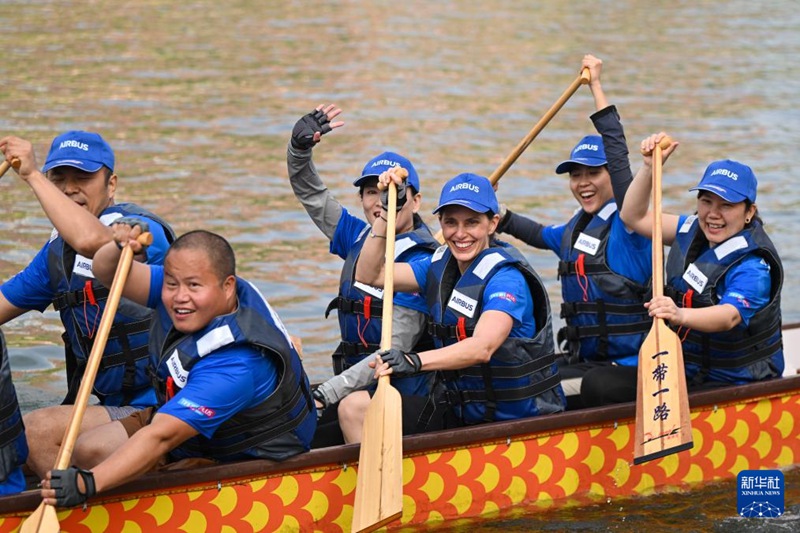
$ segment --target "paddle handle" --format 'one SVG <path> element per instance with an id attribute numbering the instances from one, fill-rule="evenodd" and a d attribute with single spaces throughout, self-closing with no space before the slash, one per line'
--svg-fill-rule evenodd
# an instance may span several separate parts
<path id="1" fill-rule="evenodd" d="M 668 136 L 664 136 L 658 144 L 661 149 L 667 149 L 674 141 Z M 654 152 L 648 150 L 640 150 L 642 155 L 649 155 Z"/>
<path id="2" fill-rule="evenodd" d="M 0 163 L 0 178 L 2 178 L 8 170 L 12 167 L 18 169 L 20 165 L 20 160 L 17 158 L 12 158 L 11 162 L 4 160 Z"/>
<path id="3" fill-rule="evenodd" d="M 72 415 L 59 451 L 54 469 L 63 470 L 69 466 L 82 421 L 94 383 L 121 297 L 133 260 L 134 254 L 129 245 L 125 245 L 121 254 L 94 342 L 85 369 L 73 409 Z M 144 232 L 136 240 L 143 245 L 148 245 L 152 243 L 153 237 L 151 233 Z"/>

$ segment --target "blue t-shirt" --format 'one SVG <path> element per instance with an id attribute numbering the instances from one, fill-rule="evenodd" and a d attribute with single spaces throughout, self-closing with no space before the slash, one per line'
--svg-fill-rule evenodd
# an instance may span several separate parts
<path id="1" fill-rule="evenodd" d="M 651 277 L 652 267 L 651 240 L 626 228 L 617 211 L 610 216 L 611 225 L 606 250 L 606 258 L 609 268 L 615 273 L 642 284 L 647 283 Z M 562 251 L 561 246 L 563 235 L 567 225 L 546 226 L 542 231 L 542 237 L 549 249 L 556 253 L 561 260 L 566 260 L 571 250 Z"/>
<path id="2" fill-rule="evenodd" d="M 502 311 L 513 318 L 513 325 L 509 337 L 518 338 L 531 338 L 535 336 L 536 326 L 533 311 L 533 302 L 528 284 L 521 272 L 511 265 L 505 265 L 500 267 L 488 281 L 482 295 L 481 304 L 481 312 L 492 310 Z M 429 289 L 427 286 L 428 272 L 431 266 L 431 255 L 409 262 L 422 294 L 426 294 Z"/>
<path id="3" fill-rule="evenodd" d="M 56 294 L 52 287 L 57 284 L 51 283 L 47 259 L 50 245 L 56 235 L 55 230 L 50 240 L 36 255 L 29 265 L 2 285 L 0 291 L 11 304 L 22 309 L 44 311 L 52 302 Z M 158 223 L 142 216 L 134 216 L 149 223 L 149 230 L 153 236 L 153 242 L 147 249 L 147 264 L 162 264 L 169 246 L 163 227 Z M 100 221 L 109 224 L 119 216 L 102 215 Z M 91 264 L 91 259 L 83 259 Z"/>
<path id="4" fill-rule="evenodd" d="M 725 304 L 732 304 L 740 314 L 742 322 L 737 327 L 744 328 L 748 326 L 751 318 L 769 303 L 771 287 L 770 267 L 763 258 L 750 254 L 728 270 L 723 278 L 717 283 L 716 290 L 720 305 Z M 683 226 L 689 215 L 679 216 L 678 228 Z"/>
<path id="5" fill-rule="evenodd" d="M 365 221 L 351 215 L 344 206 L 330 245 L 330 253 L 337 255 L 343 259 L 346 259 L 350 251 L 358 241 L 359 236 L 369 227 Z M 418 293 L 408 293 L 396 292 L 393 301 L 397 305 L 422 312 L 427 312 L 427 306 L 424 298 Z M 409 262 L 426 257 L 430 257 L 430 251 L 418 247 L 406 252 L 404 262 Z"/>
<path id="6" fill-rule="evenodd" d="M 159 413 L 169 414 L 188 424 L 206 438 L 210 438 L 221 425 L 238 413 L 261 404 L 276 390 L 278 374 L 275 362 L 252 347 L 238 345 L 219 348 L 199 360 L 190 370 L 185 387 L 158 409 Z M 165 318 L 166 311 L 161 300 L 161 287 L 163 283 L 163 266 L 151 266 L 151 282 L 148 304 Z"/>

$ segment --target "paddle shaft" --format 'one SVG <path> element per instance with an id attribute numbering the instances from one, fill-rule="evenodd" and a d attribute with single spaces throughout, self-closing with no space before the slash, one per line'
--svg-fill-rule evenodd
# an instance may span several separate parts
<path id="1" fill-rule="evenodd" d="M 83 375 L 69 422 L 56 459 L 55 470 L 63 470 L 69 466 L 82 421 L 113 322 L 132 263 L 134 254 L 130 246 L 126 244 L 123 248 L 98 329 Z M 54 510 L 43 502 L 31 516 L 22 525 L 20 532 L 56 532 L 60 530 Z M 137 240 L 142 244 L 149 245 L 152 241 L 152 233 L 142 233 Z"/>
<path id="2" fill-rule="evenodd" d="M 489 177 L 490 184 L 495 185 L 526 149 L 581 85 L 588 84 L 591 80 L 590 72 L 588 68 L 584 68 L 581 73 L 570 85 L 558 99 L 511 152 Z M 443 242 L 442 231 L 440 230 L 436 233 L 435 237 L 440 243 Z"/>
<path id="3" fill-rule="evenodd" d="M 389 184 L 388 197 L 388 203 L 386 233 L 386 239 L 384 273 L 384 292 L 382 313 L 381 338 L 380 346 L 382 350 L 391 350 L 392 339 L 393 300 L 394 284 L 394 263 L 396 227 L 397 187 L 393 181 Z M 389 376 L 385 376 L 387 380 Z"/>
<path id="4" fill-rule="evenodd" d="M 653 164 L 652 187 L 651 193 L 653 210 L 652 247 L 652 294 L 654 298 L 663 296 L 664 290 L 663 253 L 662 216 L 661 208 L 662 198 L 662 146 L 656 145 L 653 154 Z"/>
<path id="5" fill-rule="evenodd" d="M 402 406 L 400 394 L 390 385 L 389 376 L 381 376 L 378 380 L 378 386 L 367 410 L 363 427 L 351 531 L 356 532 L 373 531 L 399 518 L 402 513 Z M 394 182 L 389 182 L 388 199 L 381 339 L 380 346 L 382 350 L 392 349 L 393 294 L 394 290 L 394 256 L 395 252 L 397 189 Z"/>
<path id="6" fill-rule="evenodd" d="M 489 177 L 490 182 L 495 185 L 550 121 L 582 84 L 588 84 L 591 80 L 590 72 L 588 68 L 583 68 L 581 73 L 570 85 L 551 107 L 533 127 L 528 133 Z"/>

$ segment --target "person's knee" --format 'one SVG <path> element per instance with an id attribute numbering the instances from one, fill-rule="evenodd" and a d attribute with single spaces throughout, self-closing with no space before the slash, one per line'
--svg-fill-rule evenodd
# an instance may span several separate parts
<path id="1" fill-rule="evenodd" d="M 62 406 L 52 406 L 34 410 L 23 415 L 23 422 L 25 426 L 26 435 L 29 442 L 40 442 L 45 439 L 49 442 L 56 441 L 60 441 L 67 423 L 67 418 L 65 418 L 65 411 Z"/>
<path id="2" fill-rule="evenodd" d="M 346 423 L 361 419 L 369 404 L 370 398 L 368 393 L 361 391 L 350 394 L 340 401 L 338 409 L 338 416 L 341 423 Z"/>

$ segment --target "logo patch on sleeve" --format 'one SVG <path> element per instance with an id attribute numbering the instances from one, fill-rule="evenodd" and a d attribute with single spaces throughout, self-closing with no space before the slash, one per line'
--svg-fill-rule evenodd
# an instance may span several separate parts
<path id="1" fill-rule="evenodd" d="M 204 406 L 201 406 L 192 401 L 185 398 L 180 398 L 178 401 L 179 404 L 195 412 L 202 414 L 208 418 L 212 418 L 216 415 L 214 410 Z"/>
<path id="2" fill-rule="evenodd" d="M 488 299 L 491 300 L 497 298 L 503 299 L 511 302 L 516 304 L 516 297 L 512 293 L 504 292 L 495 292 L 490 295 Z"/>

